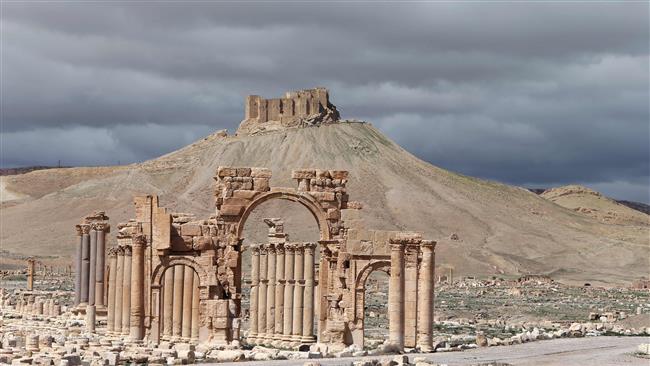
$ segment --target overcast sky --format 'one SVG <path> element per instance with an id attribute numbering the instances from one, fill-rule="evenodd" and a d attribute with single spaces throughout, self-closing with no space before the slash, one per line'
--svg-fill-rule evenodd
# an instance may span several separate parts
<path id="1" fill-rule="evenodd" d="M 616 198 L 650 202 L 649 3 L 526 2 L 446 3 L 311 3 L 102 2 L 82 3 L 69 1 L 49 3 L 1 3 L 2 119 L 0 164 L 4 167 L 40 165 L 97 165 L 136 162 L 170 152 L 222 127 L 234 131 L 243 116 L 243 97 L 249 93 L 273 97 L 291 89 L 326 86 L 343 117 L 367 120 L 418 157 L 449 170 L 528 187 L 545 187 L 573 183 L 585 184 Z"/>

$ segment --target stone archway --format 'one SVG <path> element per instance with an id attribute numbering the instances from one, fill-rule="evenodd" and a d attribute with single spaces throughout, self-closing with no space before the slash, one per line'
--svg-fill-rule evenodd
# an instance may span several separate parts
<path id="1" fill-rule="evenodd" d="M 281 189 L 262 193 L 255 196 L 251 202 L 246 207 L 239 217 L 236 231 L 237 239 L 241 240 L 245 224 L 249 216 L 254 209 L 265 202 L 276 199 L 286 200 L 298 203 L 305 207 L 312 215 L 316 221 L 320 232 L 320 240 L 330 240 L 332 236 L 330 225 L 327 219 L 327 209 L 323 208 L 321 204 L 308 193 L 300 193 L 287 189 Z"/>
<path id="2" fill-rule="evenodd" d="M 190 255 L 171 255 L 160 258 L 163 260 L 152 271 L 152 294 L 151 339 L 155 341 L 172 339 L 188 341 L 206 340 L 210 333 L 204 317 L 207 311 L 207 303 L 219 294 L 213 289 L 219 286 L 215 273 L 210 272 Z"/>
<path id="3" fill-rule="evenodd" d="M 365 317 L 365 307 L 366 283 L 370 275 L 377 271 L 385 272 L 390 278 L 390 270 L 391 264 L 390 260 L 375 260 L 369 262 L 361 269 L 356 277 L 355 284 L 355 328 L 352 332 L 352 342 L 362 348 L 364 345 Z"/>

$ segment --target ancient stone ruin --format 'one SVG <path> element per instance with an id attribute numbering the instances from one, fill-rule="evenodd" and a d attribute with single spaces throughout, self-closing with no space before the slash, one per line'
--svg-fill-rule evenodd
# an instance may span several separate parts
<path id="1" fill-rule="evenodd" d="M 345 171 L 306 169 L 292 172 L 296 186 L 290 188 L 270 186 L 271 171 L 264 168 L 236 167 L 220 167 L 215 174 L 216 215 L 198 221 L 188 214 L 172 213 L 161 207 L 156 196 L 139 196 L 134 199 L 136 219 L 118 225 L 117 246 L 108 250 L 107 289 L 102 292 L 96 289 L 100 273 L 91 259 L 103 255 L 103 236 L 109 230 L 102 220 L 80 225 L 81 267 L 80 286 L 75 287 L 81 305 L 88 304 L 87 319 L 96 315 L 94 305 L 107 304 L 107 333 L 127 335 L 133 340 L 146 340 L 155 344 L 165 340 L 218 344 L 238 344 L 242 342 L 292 349 L 317 342 L 341 349 L 353 344 L 363 347 L 365 283 L 371 272 L 381 270 L 390 274 L 389 300 L 389 340 L 398 348 L 418 346 L 423 351 L 432 350 L 434 258 L 435 241 L 423 240 L 419 233 L 355 229 L 349 229 L 340 217 L 343 210 L 360 211 L 361 203 L 350 201 L 346 186 L 349 173 Z M 255 207 L 269 200 L 290 200 L 308 208 L 318 224 L 320 239 L 315 243 L 290 242 L 281 218 L 264 219 L 268 227 L 268 243 L 245 243 L 242 234 L 244 224 Z M 252 252 L 250 305 L 247 329 L 243 329 L 242 254 L 246 249 Z M 88 271 L 97 274 L 94 287 L 87 283 Z M 95 288 L 94 298 L 86 289 Z M 102 302 L 100 293 L 106 294 L 106 302 Z"/>
<path id="2" fill-rule="evenodd" d="M 328 90 L 324 88 L 315 88 L 303 90 L 287 92 L 283 98 L 265 99 L 255 95 L 247 96 L 245 102 L 245 117 L 237 130 L 237 134 L 244 135 L 249 135 L 286 128 L 307 126 L 339 121 L 339 114 L 335 106 L 330 103 Z"/>

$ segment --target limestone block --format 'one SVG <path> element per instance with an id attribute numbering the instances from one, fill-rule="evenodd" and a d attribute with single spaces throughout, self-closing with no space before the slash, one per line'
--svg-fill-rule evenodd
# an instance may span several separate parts
<path id="1" fill-rule="evenodd" d="M 272 173 L 270 169 L 254 167 L 255 168 L 251 168 L 251 172 L 250 176 L 254 178 L 267 178 L 267 179 L 272 177 Z"/>
<path id="2" fill-rule="evenodd" d="M 248 190 L 237 190 L 233 191 L 233 198 L 236 199 L 241 199 L 250 200 L 254 198 L 259 193 L 258 191 Z"/>
<path id="3" fill-rule="evenodd" d="M 348 179 L 349 172 L 347 171 L 331 170 L 329 172 L 332 179 Z"/>
<path id="4" fill-rule="evenodd" d="M 262 192 L 267 191 L 270 189 L 270 185 L 269 180 L 268 178 L 254 178 L 253 181 L 253 190 Z"/>
<path id="5" fill-rule="evenodd" d="M 193 243 L 192 237 L 187 236 L 186 238 L 190 240 L 186 240 L 182 237 L 178 236 L 175 236 L 171 238 L 171 250 L 174 251 L 188 251 L 192 249 Z"/>
<path id="6" fill-rule="evenodd" d="M 212 240 L 210 237 L 206 236 L 196 236 L 194 237 L 193 238 L 193 243 L 192 248 L 195 250 L 207 250 L 211 248 L 212 246 Z"/>
<path id="7" fill-rule="evenodd" d="M 219 213 L 223 216 L 237 216 L 243 213 L 244 209 L 244 206 L 238 205 L 224 205 L 226 204 L 222 205 L 219 211 Z"/>
<path id="8" fill-rule="evenodd" d="M 237 176 L 237 170 L 236 168 L 226 167 L 219 167 L 217 170 L 217 176 L 220 177 L 233 177 Z"/>
<path id="9" fill-rule="evenodd" d="M 250 177 L 251 175 L 251 168 L 243 167 L 245 168 L 236 168 L 237 176 L 240 177 Z"/>
<path id="10" fill-rule="evenodd" d="M 335 193 L 331 192 L 309 192 L 314 198 L 320 201 L 335 201 L 336 199 Z"/>
<path id="11" fill-rule="evenodd" d="M 231 197 L 233 198 L 230 198 L 224 199 L 223 205 L 226 206 L 246 206 L 248 205 L 250 201 L 248 199 Z"/>
<path id="12" fill-rule="evenodd" d="M 331 178 L 330 172 L 328 170 L 324 170 L 316 169 L 315 172 L 316 177 L 325 179 L 327 178 Z"/>
<path id="13" fill-rule="evenodd" d="M 292 178 L 295 179 L 308 179 L 315 178 L 316 174 L 315 175 L 315 170 L 311 170 L 305 169 L 303 170 L 293 170 L 292 173 Z"/>
<path id="14" fill-rule="evenodd" d="M 327 211 L 327 219 L 339 220 L 341 217 L 341 211 L 337 209 L 330 209 L 328 210 Z"/>
<path id="15" fill-rule="evenodd" d="M 181 235 L 184 236 L 201 236 L 202 232 L 201 225 L 194 223 L 186 223 L 181 226 Z"/>

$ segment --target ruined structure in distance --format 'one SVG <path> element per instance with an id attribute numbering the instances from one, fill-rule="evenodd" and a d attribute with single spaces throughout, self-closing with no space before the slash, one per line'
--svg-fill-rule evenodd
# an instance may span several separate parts
<path id="1" fill-rule="evenodd" d="M 303 90 L 287 92 L 283 98 L 265 99 L 256 95 L 247 96 L 245 102 L 245 116 L 238 129 L 236 134 L 249 135 L 286 128 L 336 122 L 340 118 L 339 113 L 334 105 L 330 103 L 328 90 L 323 87 Z"/>

